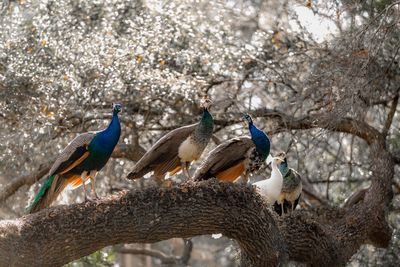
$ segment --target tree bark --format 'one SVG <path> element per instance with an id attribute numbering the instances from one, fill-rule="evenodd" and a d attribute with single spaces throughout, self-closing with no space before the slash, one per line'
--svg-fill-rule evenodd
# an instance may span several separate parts
<path id="1" fill-rule="evenodd" d="M 287 258 L 287 250 L 282 236 L 269 210 L 258 194 L 250 187 L 228 184 L 217 184 L 212 181 L 199 184 L 185 184 L 171 189 L 149 188 L 143 191 L 129 191 L 93 202 L 54 207 L 12 221 L 2 221 L 0 225 L 0 266 L 59 266 L 89 254 L 106 246 L 121 243 L 151 243 L 175 237 L 187 238 L 198 235 L 220 233 L 237 240 L 241 250 L 241 266 L 274 266 Z"/>

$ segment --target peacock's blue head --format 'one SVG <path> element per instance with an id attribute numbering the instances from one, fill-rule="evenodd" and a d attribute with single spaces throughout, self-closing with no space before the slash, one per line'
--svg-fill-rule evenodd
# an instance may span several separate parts
<path id="1" fill-rule="evenodd" d="M 119 114 L 117 113 L 121 112 L 122 108 L 122 105 L 117 103 L 114 103 L 113 106 L 113 113 L 115 114 Z"/>
<path id="2" fill-rule="evenodd" d="M 243 118 L 248 122 L 249 126 L 253 124 L 253 122 L 251 116 L 247 113 L 243 113 Z"/>
<path id="3" fill-rule="evenodd" d="M 252 140 L 256 147 L 256 151 L 265 159 L 266 159 L 270 152 L 270 141 L 267 135 L 261 130 L 257 128 L 254 124 L 250 115 L 246 113 L 243 114 L 244 119 L 248 122 L 249 129 L 251 136 Z"/>
<path id="4" fill-rule="evenodd" d="M 282 159 L 282 161 L 278 166 L 279 169 L 283 176 L 285 176 L 289 170 L 287 161 L 286 154 L 285 152 L 281 152 L 276 156 Z"/>

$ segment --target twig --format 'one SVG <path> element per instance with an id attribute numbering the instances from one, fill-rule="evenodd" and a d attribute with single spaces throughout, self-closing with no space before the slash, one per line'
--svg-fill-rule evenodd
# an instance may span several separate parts
<path id="1" fill-rule="evenodd" d="M 125 248 L 127 247 L 116 249 L 116 252 L 124 254 L 143 255 L 144 255 L 156 258 L 160 260 L 162 264 L 168 265 L 172 265 L 176 266 L 177 264 L 186 265 L 187 265 L 190 259 L 192 250 L 193 248 L 193 244 L 191 240 L 189 239 L 183 239 L 184 243 L 184 247 L 183 249 L 182 256 L 180 256 L 168 255 L 161 251 L 152 249 L 132 248 Z"/>
<path id="2" fill-rule="evenodd" d="M 395 114 L 397 107 L 399 99 L 399 93 L 397 93 L 393 99 L 392 104 L 390 108 L 390 110 L 387 116 L 387 117 L 382 133 L 383 136 L 386 137 L 392 124 L 393 118 Z"/>

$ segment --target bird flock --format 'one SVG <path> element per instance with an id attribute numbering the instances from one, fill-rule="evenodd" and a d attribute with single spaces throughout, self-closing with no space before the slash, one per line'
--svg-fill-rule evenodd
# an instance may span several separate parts
<path id="1" fill-rule="evenodd" d="M 213 134 L 214 120 L 209 110 L 212 103 L 210 99 L 206 98 L 201 101 L 202 116 L 199 122 L 172 130 L 159 139 L 142 157 L 127 176 L 128 179 L 140 179 L 150 172 L 158 185 L 168 187 L 173 186 L 171 180 L 165 180 L 166 175 L 172 176 L 181 171 L 190 180 L 198 182 L 214 178 L 221 182 L 236 182 L 240 180 L 243 184 L 247 184 L 250 175 L 259 171 L 264 164 L 270 164 L 272 170 L 269 178 L 253 183 L 256 190 L 275 211 L 280 215 L 293 212 L 298 204 L 302 190 L 301 177 L 296 171 L 288 167 L 287 157 L 284 152 L 278 153 L 274 158 L 270 153 L 271 143 L 267 134 L 255 125 L 250 115 L 244 112 L 243 117 L 247 123 L 250 136 L 241 136 L 226 140 L 211 150 L 191 176 L 190 165 L 201 157 Z M 28 213 L 34 213 L 49 206 L 67 186 L 74 188 L 82 186 L 84 191 L 85 201 L 89 199 L 87 195 L 86 184 L 91 182 L 91 191 L 94 198 L 98 198 L 95 188 L 95 178 L 98 172 L 105 166 L 120 138 L 121 128 L 118 114 L 121 110 L 121 104 L 113 104 L 112 118 L 107 128 L 101 131 L 84 133 L 79 135 L 64 148 L 56 159 L 44 183 L 28 208 Z"/>

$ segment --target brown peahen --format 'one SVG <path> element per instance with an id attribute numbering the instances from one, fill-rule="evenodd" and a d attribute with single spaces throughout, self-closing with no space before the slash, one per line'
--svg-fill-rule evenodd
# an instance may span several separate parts
<path id="1" fill-rule="evenodd" d="M 128 175 L 127 179 L 137 179 L 142 177 L 146 174 L 153 171 L 155 179 L 159 185 L 162 185 L 166 174 L 168 171 L 170 176 L 174 175 L 182 169 L 187 178 L 191 178 L 189 171 L 189 167 L 191 163 L 199 158 L 207 145 L 212 136 L 214 125 L 213 118 L 209 111 L 211 100 L 207 99 L 204 99 L 201 104 L 203 112 L 200 122 L 190 125 L 181 127 L 171 131 L 165 135 L 154 144 L 137 163 L 132 171 Z"/>

